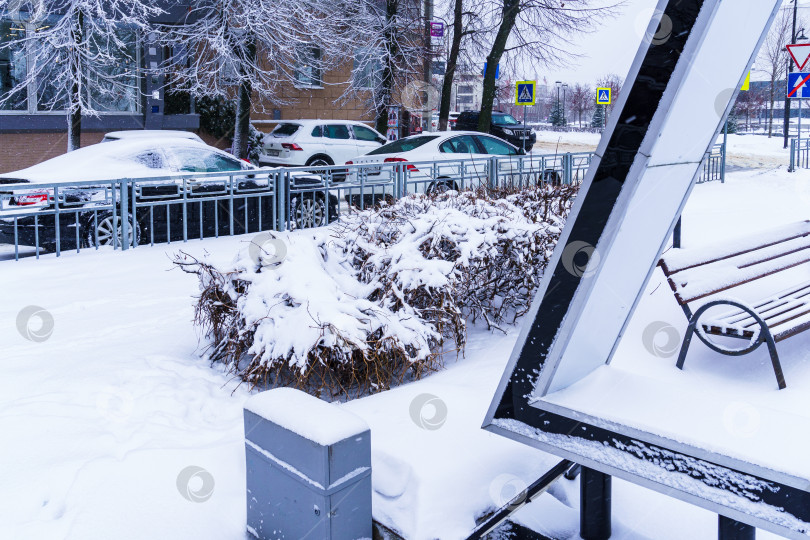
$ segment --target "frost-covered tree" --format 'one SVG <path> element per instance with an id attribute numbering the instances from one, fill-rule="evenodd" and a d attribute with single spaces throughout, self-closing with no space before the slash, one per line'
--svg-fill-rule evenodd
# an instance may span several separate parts
<path id="1" fill-rule="evenodd" d="M 570 110 L 578 115 L 579 126 L 581 127 L 583 115 L 587 115 L 593 109 L 595 102 L 593 89 L 587 86 L 578 83 L 571 89 L 570 104 Z"/>
<path id="2" fill-rule="evenodd" d="M 357 100 L 368 104 L 369 111 L 375 114 L 377 130 L 384 133 L 387 127 L 388 106 L 400 101 L 401 94 L 412 84 L 417 84 L 424 79 L 425 39 L 425 20 L 422 16 L 419 0 L 359 0 L 353 3 L 354 9 L 351 15 L 348 46 L 352 48 L 353 65 L 352 76 L 338 102 Z M 411 93 L 421 94 L 421 87 Z"/>
<path id="3" fill-rule="evenodd" d="M 556 127 L 561 127 L 567 124 L 562 103 L 560 100 L 555 100 L 554 105 L 553 103 L 551 114 L 549 118 L 549 122 Z"/>
<path id="4" fill-rule="evenodd" d="M 250 113 L 254 103 L 254 96 L 275 104 L 287 104 L 292 100 L 285 98 L 282 89 L 294 85 L 300 87 L 323 87 L 323 73 L 336 67 L 346 60 L 347 51 L 351 49 L 353 24 L 361 11 L 349 0 L 203 0 L 194 3 L 181 24 L 159 27 L 159 40 L 174 53 L 161 68 L 173 73 L 173 84 L 195 96 L 237 98 L 236 124 L 234 131 L 234 153 L 241 158 L 247 158 Z"/>
<path id="5" fill-rule="evenodd" d="M 537 70 L 545 68 L 549 65 L 558 65 L 564 59 L 571 57 L 568 47 L 576 36 L 595 29 L 604 22 L 605 17 L 613 13 L 618 1 L 570 0 L 563 2 L 556 0 L 478 0 L 477 11 L 490 30 L 478 32 L 475 41 L 479 48 L 489 51 L 485 59 L 489 66 L 501 65 L 501 69 L 514 67 L 513 71 L 530 68 Z M 491 113 L 496 91 L 495 70 L 487 70 L 484 78 L 479 129 L 485 130 L 491 122 Z"/>
<path id="6" fill-rule="evenodd" d="M 30 88 L 36 88 L 38 109 L 42 111 L 65 111 L 67 116 L 68 136 L 67 151 L 80 147 L 81 121 L 82 115 L 95 115 L 106 110 L 115 109 L 117 101 L 126 96 L 128 102 L 135 103 L 134 95 L 139 93 L 137 74 L 137 36 L 146 29 L 148 20 L 163 11 L 152 2 L 147 0 L 0 0 L 0 11 L 12 19 L 14 32 L 10 32 L 0 44 L 0 51 L 25 57 L 25 71 L 11 90 L 0 97 L 0 105 L 25 99 Z"/>

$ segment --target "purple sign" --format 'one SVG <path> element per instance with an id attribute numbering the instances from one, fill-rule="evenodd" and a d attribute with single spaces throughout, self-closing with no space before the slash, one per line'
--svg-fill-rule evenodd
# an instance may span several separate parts
<path id="1" fill-rule="evenodd" d="M 430 22 L 430 33 L 431 37 L 444 37 L 444 22 Z"/>

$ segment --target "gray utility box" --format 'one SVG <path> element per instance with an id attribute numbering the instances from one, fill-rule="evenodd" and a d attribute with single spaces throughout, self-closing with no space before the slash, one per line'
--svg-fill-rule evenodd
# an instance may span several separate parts
<path id="1" fill-rule="evenodd" d="M 351 540 L 372 537 L 370 432 L 366 423 L 356 415 L 297 390 L 280 388 L 261 393 L 248 399 L 244 411 L 246 456 L 247 524 L 248 533 L 259 539 L 276 540 L 328 539 Z"/>

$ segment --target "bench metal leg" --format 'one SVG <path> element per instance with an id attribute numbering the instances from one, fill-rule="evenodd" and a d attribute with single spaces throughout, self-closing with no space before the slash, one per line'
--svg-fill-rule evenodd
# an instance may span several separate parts
<path id="1" fill-rule="evenodd" d="M 786 383 L 779 359 L 774 338 L 767 327 L 766 327 L 761 330 L 765 334 L 764 338 L 768 348 L 771 360 L 777 381 L 780 390 L 786 388 Z"/>
<path id="2" fill-rule="evenodd" d="M 747 306 L 733 301 L 719 300 L 702 305 L 691 317 L 681 347 L 676 365 L 679 369 L 683 369 L 687 353 L 692 339 L 696 332 L 700 340 L 708 347 L 714 351 L 723 354 L 733 356 L 740 356 L 756 350 L 761 344 L 766 343 L 779 389 L 786 389 L 786 384 L 776 347 L 775 341 L 766 323 L 757 313 Z M 719 305 L 730 305 L 738 308 L 748 313 L 760 326 L 760 333 L 756 340 L 748 346 L 742 349 L 732 351 L 719 347 L 711 342 L 698 331 L 697 327 L 700 318 L 707 309 Z"/>
<path id="3" fill-rule="evenodd" d="M 756 534 L 756 529 L 751 526 L 721 515 L 719 515 L 718 532 L 718 540 L 755 540 Z"/>
<path id="4" fill-rule="evenodd" d="M 676 365 L 680 369 L 682 370 L 684 365 L 686 356 L 693 336 L 696 329 L 696 325 L 698 321 L 698 316 L 693 316 L 690 320 L 681 347 Z"/>
<path id="5" fill-rule="evenodd" d="M 608 540 L 611 535 L 611 504 L 612 480 L 611 476 L 586 467 L 581 467 L 580 480 L 580 537 L 585 540 Z"/>

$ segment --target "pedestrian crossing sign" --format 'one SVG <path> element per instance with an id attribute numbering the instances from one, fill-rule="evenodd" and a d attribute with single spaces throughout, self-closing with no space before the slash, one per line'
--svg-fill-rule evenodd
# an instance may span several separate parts
<path id="1" fill-rule="evenodd" d="M 611 105 L 612 92 L 612 88 L 597 88 L 597 99 L 596 101 L 597 105 Z"/>
<path id="2" fill-rule="evenodd" d="M 518 81 L 516 84 L 516 97 L 515 104 L 518 105 L 531 106 L 535 104 L 536 98 L 536 81 Z"/>

